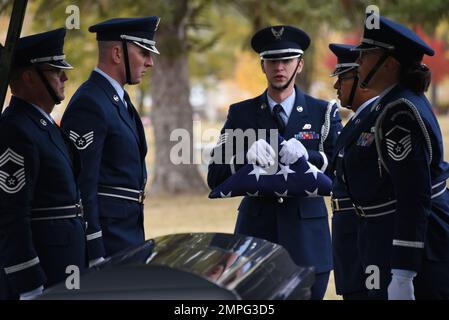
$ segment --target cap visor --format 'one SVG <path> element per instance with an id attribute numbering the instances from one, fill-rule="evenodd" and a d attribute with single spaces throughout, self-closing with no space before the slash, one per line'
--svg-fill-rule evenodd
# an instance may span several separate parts
<path id="1" fill-rule="evenodd" d="M 47 62 L 47 64 L 53 67 L 61 69 L 73 69 L 73 65 L 72 67 L 67 61 L 63 60 L 61 60 L 57 61 Z"/>
<path id="2" fill-rule="evenodd" d="M 335 69 L 330 75 L 330 77 L 334 77 L 347 72 L 356 68 L 358 68 L 353 66 L 354 67 L 343 67 Z"/>
<path id="3" fill-rule="evenodd" d="M 283 60 L 297 58 L 302 56 L 302 54 L 286 55 L 278 54 L 274 54 L 272 55 L 265 55 L 261 56 L 261 59 L 264 60 Z"/>
<path id="4" fill-rule="evenodd" d="M 155 46 L 146 45 L 145 43 L 145 45 L 141 43 L 136 41 L 132 41 L 132 42 L 140 47 L 145 49 L 156 54 L 160 54 L 160 53 Z"/>
<path id="5" fill-rule="evenodd" d="M 370 50 L 379 49 L 380 47 L 369 44 L 363 43 L 361 43 L 355 47 L 350 49 L 352 51 L 366 51 Z"/>

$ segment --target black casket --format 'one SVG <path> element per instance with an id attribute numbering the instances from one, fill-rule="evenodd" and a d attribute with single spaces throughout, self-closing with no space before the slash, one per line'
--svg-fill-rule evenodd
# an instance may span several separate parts
<path id="1" fill-rule="evenodd" d="M 310 289 L 314 281 L 313 268 L 297 266 L 283 247 L 261 239 L 239 235 L 216 233 L 190 233 L 163 236 L 147 241 L 141 245 L 129 248 L 108 258 L 102 263 L 90 269 L 79 278 L 79 289 L 68 289 L 66 283 L 62 283 L 46 290 L 39 299 L 132 299 L 219 300 L 224 299 L 233 300 L 310 299 Z"/>

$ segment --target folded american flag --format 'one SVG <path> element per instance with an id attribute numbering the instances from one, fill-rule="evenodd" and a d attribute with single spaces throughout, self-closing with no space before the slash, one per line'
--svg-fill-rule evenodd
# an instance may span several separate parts
<path id="1" fill-rule="evenodd" d="M 245 196 L 282 197 L 308 197 L 327 196 L 330 194 L 332 183 L 331 179 L 324 174 L 313 165 L 306 161 L 303 156 L 296 162 L 288 166 L 278 163 L 271 167 L 267 168 L 262 168 L 256 165 L 251 164 L 247 164 L 210 192 L 209 198 L 226 198 L 238 196 Z"/>

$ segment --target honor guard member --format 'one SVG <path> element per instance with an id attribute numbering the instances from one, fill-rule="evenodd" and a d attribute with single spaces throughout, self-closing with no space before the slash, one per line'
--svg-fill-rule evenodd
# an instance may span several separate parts
<path id="1" fill-rule="evenodd" d="M 55 105 L 60 103 L 64 98 L 64 84 L 67 79 L 65 70 L 73 68 L 65 61 L 63 50 L 65 32 L 63 28 L 18 39 L 10 81 L 12 96 L 9 106 L 2 115 L 0 121 L 0 295 L 0 299 L 29 299 L 42 293 L 43 288 L 65 280 L 67 276 L 66 271 L 67 266 L 77 266 L 81 272 L 87 265 L 86 256 L 85 223 L 82 217 L 82 210 L 77 182 L 79 167 L 77 152 L 69 138 L 60 130 L 50 115 Z"/>
<path id="2" fill-rule="evenodd" d="M 342 44 L 330 44 L 329 48 L 337 58 L 337 65 L 331 76 L 337 78 L 334 86 L 342 106 L 354 111 L 348 122 L 342 130 L 337 140 L 333 158 L 329 165 L 333 180 L 331 204 L 333 213 L 332 222 L 332 239 L 334 274 L 337 295 L 342 295 L 344 300 L 365 299 L 367 295 L 367 289 L 365 283 L 366 276 L 361 263 L 357 246 L 358 228 L 358 217 L 346 189 L 342 167 L 345 139 L 351 132 L 369 112 L 369 108 L 377 98 L 376 94 L 371 90 L 366 88 L 360 88 L 356 61 L 359 55 L 356 51 L 351 50 L 354 46 Z"/>
<path id="3" fill-rule="evenodd" d="M 69 134 L 81 154 L 83 169 L 80 180 L 80 185 L 85 213 L 88 224 L 87 233 L 88 253 L 90 265 L 100 262 L 104 256 L 108 256 L 128 247 L 144 242 L 143 206 L 145 185 L 147 180 L 145 158 L 147 147 L 144 129 L 141 120 L 124 87 L 125 84 L 134 85 L 140 83 L 142 77 L 148 68 L 153 66 L 153 54 L 159 54 L 154 38 L 160 18 L 153 16 L 141 18 L 116 18 L 91 26 L 88 31 L 95 33 L 98 42 L 99 54 L 98 64 L 87 81 L 82 84 L 74 94 L 62 118 L 62 126 Z"/>
<path id="4" fill-rule="evenodd" d="M 430 82 L 430 70 L 422 62 L 423 54 L 433 56 L 434 51 L 412 31 L 404 26 L 381 16 L 375 16 L 381 28 L 365 29 L 361 43 L 356 49 L 360 51 L 359 64 L 359 74 L 362 88 L 370 88 L 380 95 L 379 99 L 370 109 L 369 113 L 346 140 L 343 168 L 347 189 L 359 217 L 358 244 L 360 256 L 364 269 L 369 268 L 368 277 L 374 273 L 381 284 L 379 290 L 375 286 L 368 288 L 370 299 L 449 299 L 449 194 L 446 187 L 446 181 L 449 175 L 449 165 L 443 159 L 444 153 L 440 128 L 431 106 L 424 94 Z"/>
<path id="5" fill-rule="evenodd" d="M 310 37 L 303 31 L 294 27 L 285 25 L 266 28 L 256 32 L 251 41 L 252 48 L 261 56 L 261 67 L 267 78 L 268 89 L 258 97 L 231 105 L 229 109 L 227 120 L 221 132 L 222 142 L 226 144 L 228 130 L 261 130 L 278 129 L 280 134 L 285 140 L 281 147 L 279 154 L 281 162 L 287 165 L 294 163 L 303 156 L 320 169 L 326 171 L 328 160 L 332 156 L 337 136 L 342 127 L 336 104 L 314 98 L 306 94 L 294 85 L 294 81 L 304 66 L 303 54 L 310 44 Z M 315 266 L 316 280 L 312 290 L 312 299 L 322 299 L 327 288 L 329 273 L 332 268 L 332 253 L 327 211 L 322 197 L 308 198 L 267 198 L 246 196 L 240 204 L 235 232 L 268 240 L 283 245 L 290 254 L 295 263 L 302 266 Z M 213 153 L 208 175 L 208 184 L 212 189 L 218 185 L 244 165 L 235 161 L 238 149 L 233 149 L 228 160 L 225 154 Z M 275 162 L 275 152 L 265 139 L 260 138 L 249 147 L 245 145 L 242 151 L 245 155 L 245 162 L 265 166 Z"/>

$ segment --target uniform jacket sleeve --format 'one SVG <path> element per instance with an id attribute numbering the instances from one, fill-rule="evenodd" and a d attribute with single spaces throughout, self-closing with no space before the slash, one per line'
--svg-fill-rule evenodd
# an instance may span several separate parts
<path id="1" fill-rule="evenodd" d="M 237 150 L 236 145 L 235 133 L 234 132 L 235 126 L 233 120 L 235 116 L 235 109 L 233 105 L 229 109 L 227 119 L 220 133 L 220 136 L 218 141 L 211 153 L 211 160 L 208 169 L 207 181 L 210 188 L 212 189 L 220 184 L 237 171 L 246 163 L 245 150 Z"/>
<path id="2" fill-rule="evenodd" d="M 429 166 L 431 150 L 426 128 L 417 111 L 413 112 L 413 108 L 403 103 L 394 106 L 387 111 L 381 126 L 382 131 L 380 147 L 386 167 L 389 171 L 397 203 L 396 202 L 395 224 L 393 237 L 392 268 L 419 271 L 425 244 L 427 224 L 427 217 L 430 213 L 431 199 L 431 179 Z"/>
<path id="3" fill-rule="evenodd" d="M 35 185 L 39 172 L 39 155 L 36 146 L 24 132 L 14 125 L 6 124 L 3 121 L 0 125 L 0 252 L 0 264 L 10 284 L 17 294 L 29 291 L 45 284 L 46 278 L 33 243 L 33 238 L 31 226 L 31 210 Z"/>
<path id="4" fill-rule="evenodd" d="M 71 102 L 64 115 L 61 122 L 61 126 L 66 132 L 79 151 L 82 165 L 82 170 L 79 177 L 80 188 L 85 217 L 88 224 L 86 234 L 88 257 L 91 260 L 105 255 L 105 251 L 102 239 L 102 232 L 99 219 L 99 213 L 97 199 L 97 191 L 103 147 L 107 131 L 106 118 L 102 109 L 93 99 L 85 96 L 81 96 Z"/>

